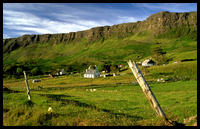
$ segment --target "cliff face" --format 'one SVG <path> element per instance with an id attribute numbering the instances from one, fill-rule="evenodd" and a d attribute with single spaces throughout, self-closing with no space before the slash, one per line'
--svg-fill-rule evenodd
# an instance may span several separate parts
<path id="1" fill-rule="evenodd" d="M 183 27 L 181 26 L 189 27 L 193 28 L 191 27 L 197 28 L 197 14 L 196 12 L 186 13 L 175 13 L 163 12 L 159 12 L 161 13 L 154 14 L 149 17 L 144 23 L 146 27 L 145 29 L 149 29 L 156 34 L 163 33 L 174 27 Z"/>
<path id="2" fill-rule="evenodd" d="M 72 32 L 64 34 L 55 34 L 33 35 L 25 35 L 21 37 L 18 38 L 6 39 L 3 40 L 3 53 L 10 52 L 20 47 L 25 47 L 30 44 L 35 43 L 51 43 L 55 44 L 60 43 L 67 43 L 79 41 L 82 39 L 84 39 L 89 42 L 93 42 L 97 40 L 102 40 L 107 39 L 110 37 L 125 37 L 131 34 L 136 34 L 145 31 L 150 31 L 153 37 L 163 33 L 167 32 L 171 29 L 179 27 L 184 27 L 188 28 L 188 31 L 196 31 L 197 29 L 197 12 L 183 13 L 171 13 L 164 11 L 166 12 L 162 12 L 155 14 L 152 15 L 145 20 L 140 22 L 141 21 L 134 23 L 126 23 L 117 25 L 109 26 L 98 27 L 92 28 L 88 30 L 76 32 Z"/>

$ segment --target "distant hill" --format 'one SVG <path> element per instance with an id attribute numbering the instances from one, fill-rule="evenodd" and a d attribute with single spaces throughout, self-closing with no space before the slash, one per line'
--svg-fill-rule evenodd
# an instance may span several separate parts
<path id="1" fill-rule="evenodd" d="M 197 12 L 177 13 L 164 11 L 159 13 L 154 14 L 147 18 L 146 20 L 133 23 L 126 23 L 110 26 L 95 27 L 88 30 L 82 31 L 59 34 L 28 35 L 24 35 L 18 38 L 4 39 L 3 42 L 3 63 L 5 67 L 12 64 L 31 62 L 29 61 L 35 62 L 35 65 L 41 68 L 43 72 L 58 68 L 75 65 L 78 67 L 84 66 L 84 68 L 91 64 L 102 64 L 106 62 L 115 63 L 122 63 L 128 59 L 132 59 L 139 61 L 150 56 L 151 56 L 153 48 L 160 46 L 165 51 L 167 56 L 173 61 L 189 58 L 196 58 L 197 44 Z"/>
<path id="2" fill-rule="evenodd" d="M 54 43 L 52 44 L 65 43 L 78 42 L 83 39 L 87 40 L 89 42 L 93 42 L 99 40 L 105 40 L 110 38 L 111 37 L 122 37 L 120 38 L 126 37 L 130 35 L 137 34 L 148 31 L 151 35 L 152 36 L 163 36 L 165 35 L 169 37 L 171 36 L 174 37 L 181 37 L 186 36 L 193 39 L 196 39 L 197 23 L 197 14 L 196 12 L 186 13 L 170 13 L 166 11 L 155 14 L 152 15 L 144 21 L 140 22 L 132 23 L 125 23 L 117 25 L 112 26 L 108 26 L 98 27 L 83 31 L 67 33 L 68 34 L 56 34 L 34 35 L 25 35 L 21 37 L 17 38 L 10 39 L 6 39 L 3 41 L 4 49 L 3 48 L 4 53 L 13 51 L 14 50 L 20 47 L 25 47 L 33 43 Z M 176 33 L 171 33 L 169 32 L 173 31 Z"/>

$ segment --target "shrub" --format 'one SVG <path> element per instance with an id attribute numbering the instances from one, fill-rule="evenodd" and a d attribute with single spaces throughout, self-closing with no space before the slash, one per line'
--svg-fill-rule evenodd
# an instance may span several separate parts
<path id="1" fill-rule="evenodd" d="M 104 67 L 104 64 L 98 64 L 97 67 L 99 71 L 103 71 Z"/>
<path id="2" fill-rule="evenodd" d="M 36 75 L 40 74 L 40 71 L 38 67 L 36 67 L 32 69 L 31 72 L 32 75 Z"/>
<path id="3" fill-rule="evenodd" d="M 16 70 L 16 74 L 19 75 L 23 74 L 22 73 L 22 68 L 18 67 Z"/>

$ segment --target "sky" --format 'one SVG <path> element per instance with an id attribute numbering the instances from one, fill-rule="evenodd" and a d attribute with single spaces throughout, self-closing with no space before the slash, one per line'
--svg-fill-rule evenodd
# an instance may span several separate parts
<path id="1" fill-rule="evenodd" d="M 3 3 L 3 37 L 4 39 L 8 38 L 12 38 L 19 37 L 26 34 L 49 34 L 64 33 L 75 32 L 89 29 L 94 27 L 103 26 L 109 25 L 110 26 L 117 24 L 131 22 L 143 21 L 144 20 L 151 15 L 162 11 L 177 12 L 186 12 L 197 11 L 197 3 Z"/>

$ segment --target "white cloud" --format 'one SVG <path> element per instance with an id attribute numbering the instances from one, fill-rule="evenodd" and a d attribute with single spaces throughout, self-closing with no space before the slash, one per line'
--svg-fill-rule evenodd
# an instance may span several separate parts
<path id="1" fill-rule="evenodd" d="M 3 39 L 11 38 L 7 35 L 7 34 L 3 34 Z"/>
<path id="2" fill-rule="evenodd" d="M 4 25 L 25 25 L 32 26 L 36 26 L 40 20 L 40 19 L 29 13 L 18 12 L 14 11 L 7 10 L 3 11 L 3 15 L 4 15 L 3 19 Z"/>
<path id="3" fill-rule="evenodd" d="M 135 22 L 139 20 L 134 17 L 124 16 L 118 16 L 118 22 L 122 23 L 129 22 Z"/>
<path id="4" fill-rule="evenodd" d="M 47 33 L 64 33 L 81 30 L 86 29 L 88 29 L 88 27 L 85 27 L 85 26 L 72 23 L 68 23 L 56 21 L 45 18 L 38 17 L 33 15 L 29 13 L 20 12 L 8 11 L 4 11 L 4 20 L 3 18 L 4 23 L 4 27 L 8 29 L 18 30 L 25 31 L 30 31 L 42 34 Z M 90 23 L 91 24 L 93 22 L 88 21 L 88 23 Z M 93 24 L 95 24 L 94 22 Z"/>
<path id="5" fill-rule="evenodd" d="M 26 31 L 31 32 L 37 34 L 37 33 L 41 34 L 52 33 L 62 33 L 75 32 L 77 31 L 89 29 L 93 27 L 111 24 L 103 20 L 99 21 L 96 21 L 79 19 L 79 17 L 68 15 L 58 15 L 59 17 L 57 18 L 63 21 L 58 21 L 49 19 L 47 18 L 39 17 L 30 13 L 25 12 L 13 11 L 9 10 L 5 10 L 3 13 L 4 17 L 3 18 L 4 28 L 10 29 L 11 30 Z"/>
<path id="6" fill-rule="evenodd" d="M 103 20 L 99 21 L 84 20 L 81 19 L 79 20 L 72 20 L 70 21 L 78 25 L 84 26 L 88 28 L 100 26 L 106 25 L 110 25 L 112 24 Z"/>
<path id="7" fill-rule="evenodd" d="M 190 3 L 135 3 L 131 5 L 145 8 L 152 10 L 160 10 L 174 12 L 185 12 L 194 10 L 195 8 L 193 5 L 192 7 Z"/>

